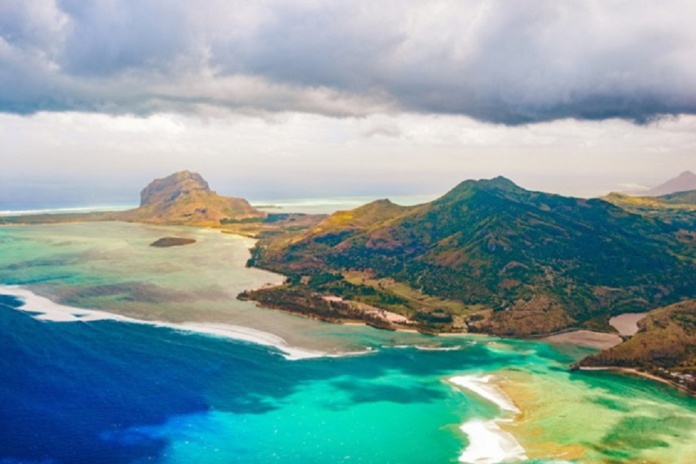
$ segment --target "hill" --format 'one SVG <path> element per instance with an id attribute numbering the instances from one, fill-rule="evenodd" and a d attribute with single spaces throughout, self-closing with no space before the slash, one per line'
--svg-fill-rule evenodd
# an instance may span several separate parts
<path id="1" fill-rule="evenodd" d="M 208 184 L 199 174 L 186 171 L 181 171 L 164 178 L 152 181 L 141 193 L 141 200 L 139 208 L 121 213 L 114 213 L 117 218 L 121 220 L 162 224 L 175 224 L 205 226 L 219 226 L 222 220 L 264 219 L 267 215 L 255 209 L 244 199 L 221 196 L 210 189 Z"/>
<path id="2" fill-rule="evenodd" d="M 690 171 L 685 171 L 678 176 L 659 185 L 644 193 L 643 196 L 660 196 L 685 191 L 696 190 L 696 174 Z"/>
<path id="3" fill-rule="evenodd" d="M 137 222 L 168 225 L 182 225 L 212 227 L 219 227 L 245 235 L 254 235 L 261 230 L 273 230 L 285 227 L 306 228 L 317 223 L 323 216 L 281 214 L 269 215 L 254 208 L 244 199 L 221 196 L 211 190 L 208 184 L 199 174 L 188 171 L 181 171 L 161 179 L 154 180 L 141 191 L 139 207 L 133 210 L 106 212 L 10 216 L 0 217 L 0 224 L 31 224 L 97 221 L 118 221 Z"/>
<path id="4" fill-rule="evenodd" d="M 690 300 L 652 311 L 645 319 L 639 322 L 639 330 L 633 337 L 614 347 L 588 357 L 580 362 L 581 367 L 612 367 L 637 368 L 674 382 L 692 391 L 696 391 L 696 300 Z"/>
<path id="5" fill-rule="evenodd" d="M 661 196 L 653 197 L 645 196 L 641 197 L 633 196 L 617 193 L 612 193 L 602 198 L 602 199 L 615 205 L 627 211 L 647 217 L 656 219 L 690 231 L 696 231 L 696 190 L 681 192 Z"/>
<path id="6" fill-rule="evenodd" d="M 526 335 L 547 333 L 572 327 L 605 328 L 609 315 L 650 309 L 686 297 L 696 297 L 696 275 L 692 255 L 696 240 L 679 235 L 677 227 L 653 219 L 631 214 L 603 200 L 586 200 L 524 190 L 504 177 L 489 180 L 465 181 L 432 203 L 410 207 L 402 207 L 382 200 L 348 212 L 339 212 L 307 231 L 288 238 L 262 240 L 254 250 L 250 264 L 292 276 L 334 275 L 345 278 L 357 272 L 363 275 L 361 281 L 351 280 L 351 285 L 367 282 L 379 291 L 390 293 L 384 285 L 387 278 L 402 284 L 417 294 L 461 302 L 468 307 L 483 309 L 466 320 L 469 329 L 505 335 Z M 417 295 L 410 306 L 419 315 Z M 433 314 L 432 308 L 422 307 L 422 311 Z M 438 314 L 449 310 L 443 305 Z M 336 290 L 334 282 L 328 290 Z"/>

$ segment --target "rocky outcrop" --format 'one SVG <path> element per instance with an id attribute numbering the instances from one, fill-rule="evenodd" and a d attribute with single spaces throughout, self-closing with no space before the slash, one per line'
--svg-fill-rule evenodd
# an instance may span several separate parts
<path id="1" fill-rule="evenodd" d="M 118 219 L 135 222 L 141 222 L 161 224 L 174 224 L 204 226 L 218 226 L 224 220 L 238 220 L 252 218 L 264 218 L 267 214 L 254 209 L 245 199 L 222 196 L 211 190 L 208 184 L 199 174 L 188 171 L 181 171 L 164 178 L 152 181 L 141 193 L 141 203 L 139 208 L 121 213 Z"/>
<path id="2" fill-rule="evenodd" d="M 190 195 L 195 192 L 204 193 L 213 193 L 207 183 L 200 174 L 187 171 L 181 171 L 161 179 L 155 179 L 141 191 L 141 207 L 153 204 L 177 201 L 175 200 L 183 195 Z"/>

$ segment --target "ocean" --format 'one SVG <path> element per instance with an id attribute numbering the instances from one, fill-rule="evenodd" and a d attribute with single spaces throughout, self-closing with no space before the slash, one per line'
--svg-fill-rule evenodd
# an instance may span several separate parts
<path id="1" fill-rule="evenodd" d="M 383 463 L 608 462 L 691 463 L 696 453 L 696 400 L 661 384 L 606 372 L 568 372 L 567 365 L 592 351 L 584 348 L 480 336 L 437 337 L 324 323 L 266 309 L 234 299 L 241 290 L 282 282 L 282 276 L 244 267 L 252 240 L 208 230 L 115 223 L 88 223 L 0 228 L 0 463 L 310 463 L 343 462 Z M 197 238 L 194 245 L 163 250 L 146 246 L 154 240 L 167 234 Z"/>

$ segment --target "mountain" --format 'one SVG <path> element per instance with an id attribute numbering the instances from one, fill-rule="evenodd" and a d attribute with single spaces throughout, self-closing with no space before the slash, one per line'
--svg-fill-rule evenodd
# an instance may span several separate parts
<path id="1" fill-rule="evenodd" d="M 696 190 L 696 174 L 690 171 L 685 171 L 678 176 L 665 182 L 642 194 L 644 196 L 660 196 L 685 191 Z"/>
<path id="2" fill-rule="evenodd" d="M 49 214 L 10 216 L 0 216 L 0 224 L 33 224 L 81 222 L 117 221 L 137 222 L 170 225 L 182 225 L 220 228 L 229 233 L 255 237 L 261 234 L 279 236 L 308 229 L 325 219 L 326 215 L 317 215 L 294 213 L 284 213 L 268 214 L 255 209 L 244 199 L 221 196 L 214 192 L 200 174 L 187 171 L 181 171 L 161 179 L 154 180 L 141 191 L 139 208 L 126 211 L 114 211 L 87 213 Z"/>
<path id="3" fill-rule="evenodd" d="M 259 218 L 263 218 L 267 215 L 255 209 L 244 199 L 221 196 L 210 189 L 208 184 L 199 174 L 188 171 L 181 171 L 161 179 L 156 179 L 143 189 L 141 193 L 141 200 L 139 208 L 121 213 L 116 213 L 117 219 L 138 222 L 208 226 L 220 226 L 221 220 Z"/>
<path id="4" fill-rule="evenodd" d="M 263 240 L 254 249 L 250 264 L 289 275 L 344 274 L 356 271 L 377 279 L 393 279 L 425 294 L 489 308 L 468 320 L 469 329 L 505 335 L 526 335 L 551 332 L 577 326 L 604 327 L 609 315 L 648 309 L 686 297 L 696 297 L 696 275 L 693 255 L 696 237 L 680 235 L 677 228 L 663 222 L 629 213 L 603 200 L 587 200 L 524 190 L 502 176 L 491 180 L 465 181 L 439 199 L 423 205 L 403 207 L 381 200 L 351 211 L 337 213 L 307 231 L 288 238 Z"/>
<path id="5" fill-rule="evenodd" d="M 683 302 L 651 311 L 649 315 L 639 323 L 639 331 L 629 339 L 614 347 L 588 357 L 580 362 L 580 366 L 589 367 L 616 367 L 639 368 L 681 385 L 692 391 L 696 391 L 696 299 Z"/>
<path id="6" fill-rule="evenodd" d="M 696 190 L 688 191 L 653 197 L 648 196 L 644 197 L 633 196 L 617 193 L 612 193 L 602 198 L 602 199 L 615 205 L 627 211 L 647 217 L 658 219 L 665 222 L 690 231 L 696 231 Z"/>

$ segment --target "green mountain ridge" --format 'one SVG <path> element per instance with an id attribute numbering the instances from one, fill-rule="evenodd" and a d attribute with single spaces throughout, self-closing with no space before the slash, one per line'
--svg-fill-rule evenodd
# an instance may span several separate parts
<path id="1" fill-rule="evenodd" d="M 280 240 L 264 240 L 254 249 L 251 264 L 288 275 L 297 275 L 359 271 L 381 278 L 393 278 L 427 294 L 493 308 L 493 316 L 470 322 L 470 329 L 506 335 L 527 335 L 553 332 L 575 326 L 602 326 L 609 315 L 649 309 L 687 297 L 696 297 L 696 279 L 693 256 L 694 241 L 679 235 L 678 227 L 658 220 L 633 214 L 600 199 L 587 200 L 525 190 L 502 176 L 490 180 L 466 181 L 431 203 L 404 208 L 382 199 L 351 211 L 339 212 L 304 233 Z"/>
<path id="2" fill-rule="evenodd" d="M 632 213 L 641 215 L 650 218 L 654 218 L 667 223 L 689 231 L 696 232 L 696 190 L 692 190 L 659 196 L 633 196 L 617 193 L 611 193 L 602 199 Z"/>

